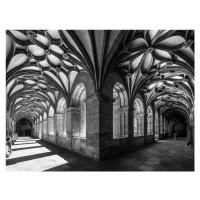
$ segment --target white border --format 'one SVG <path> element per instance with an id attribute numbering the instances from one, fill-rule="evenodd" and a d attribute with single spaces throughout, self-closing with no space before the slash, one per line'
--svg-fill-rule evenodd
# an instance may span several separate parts
<path id="1" fill-rule="evenodd" d="M 199 35 L 200 13 L 198 1 L 177 1 L 173 0 L 163 1 L 156 0 L 135 2 L 126 0 L 120 1 L 103 0 L 99 1 L 91 0 L 73 0 L 75 1 L 59 0 L 54 1 L 46 0 L 36 0 L 32 1 L 22 0 L 14 1 L 10 0 L 1 4 L 1 8 L 0 17 L 1 21 L 0 54 L 0 59 L 2 71 L 1 76 L 1 100 L 0 107 L 2 130 L 0 136 L 1 145 L 0 146 L 0 172 L 1 188 L 0 198 L 8 200 L 13 199 L 17 200 L 56 199 L 106 199 L 168 199 L 198 199 L 199 195 L 199 151 L 200 149 L 198 132 L 199 130 L 198 120 L 199 106 L 199 61 Z M 4 145 L 5 137 L 5 68 L 5 29 L 51 29 L 195 29 L 195 70 L 195 115 L 196 122 L 195 149 L 195 172 L 129 172 L 95 172 L 27 173 L 18 173 L 5 172 L 5 149 Z"/>

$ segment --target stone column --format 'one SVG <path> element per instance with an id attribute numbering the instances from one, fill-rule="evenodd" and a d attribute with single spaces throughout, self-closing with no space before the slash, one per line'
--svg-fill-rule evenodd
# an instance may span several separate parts
<path id="1" fill-rule="evenodd" d="M 129 107 L 127 106 L 125 107 L 120 108 L 120 117 L 121 125 L 120 125 L 122 132 L 120 130 L 120 135 L 121 133 L 123 137 L 128 137 L 128 123 L 129 125 L 128 121 Z M 122 126 L 124 127 L 121 127 Z"/>
<path id="2" fill-rule="evenodd" d="M 143 128 L 144 131 L 144 144 L 148 143 L 147 134 L 147 118 L 148 114 L 146 113 L 144 113 L 144 118 L 143 116 L 144 121 L 144 125 L 143 123 L 144 129 Z"/>
<path id="3" fill-rule="evenodd" d="M 89 156 L 99 160 L 102 158 L 106 157 L 106 154 L 110 152 L 106 150 L 109 148 L 108 144 L 113 138 L 113 104 L 114 100 L 113 99 L 101 94 L 96 94 L 98 95 L 94 95 L 91 97 L 86 99 L 86 135 L 87 149 L 87 153 Z"/>
<path id="4" fill-rule="evenodd" d="M 75 137 L 75 128 L 78 128 L 74 126 L 76 125 L 77 127 L 78 123 L 76 123 L 76 118 L 75 118 L 77 111 L 78 113 L 80 109 L 75 107 L 68 107 L 66 110 L 66 144 L 67 148 L 72 149 L 72 137 Z"/>
<path id="5" fill-rule="evenodd" d="M 51 118 L 47 118 L 48 126 L 48 134 L 50 135 L 54 135 L 54 121 L 53 117 L 49 117 Z"/>
<path id="6" fill-rule="evenodd" d="M 67 131 L 66 122 L 67 124 L 66 119 L 66 110 L 63 115 L 63 136 L 67 137 L 66 136 L 66 129 Z"/>
<path id="7" fill-rule="evenodd" d="M 153 129 L 152 127 L 153 133 L 153 138 L 155 141 L 155 116 L 153 115 L 152 119 L 153 118 L 152 122 L 153 124 L 152 123 Z"/>
<path id="8" fill-rule="evenodd" d="M 9 135 L 10 127 L 10 111 L 6 111 L 6 137 L 10 136 Z"/>
<path id="9" fill-rule="evenodd" d="M 37 131 L 37 123 L 35 121 L 35 128 L 34 137 L 36 137 Z"/>
<path id="10" fill-rule="evenodd" d="M 55 127 L 55 132 L 58 136 L 62 136 L 63 134 L 63 114 L 55 114 L 54 117 L 56 126 Z"/>
<path id="11" fill-rule="evenodd" d="M 190 119 L 189 117 L 188 131 L 188 144 L 194 145 L 194 113 L 192 109 L 191 108 Z"/>
<path id="12" fill-rule="evenodd" d="M 187 140 L 189 143 L 189 136 L 190 138 L 189 129 L 189 125 L 187 123 Z"/>
<path id="13" fill-rule="evenodd" d="M 134 125 L 133 127 L 134 123 L 134 108 L 130 106 L 128 108 L 128 136 L 129 140 L 132 140 L 134 135 Z"/>
<path id="14" fill-rule="evenodd" d="M 160 116 L 158 112 L 158 120 L 157 118 L 158 124 L 158 139 L 162 138 L 161 137 L 160 134 L 161 136 L 160 127 Z"/>
<path id="15" fill-rule="evenodd" d="M 47 119 L 44 119 L 43 122 L 43 132 L 46 137 L 47 131 Z"/>
<path id="16" fill-rule="evenodd" d="M 34 136 L 35 134 L 35 123 L 33 121 L 32 128 L 31 136 Z"/>
<path id="17" fill-rule="evenodd" d="M 39 123 L 39 138 L 42 139 L 42 138 L 43 126 L 42 128 L 43 122 L 41 120 Z"/>

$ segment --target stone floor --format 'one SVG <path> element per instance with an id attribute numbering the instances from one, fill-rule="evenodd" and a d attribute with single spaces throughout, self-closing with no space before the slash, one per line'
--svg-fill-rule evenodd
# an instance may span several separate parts
<path id="1" fill-rule="evenodd" d="M 83 156 L 71 151 L 64 149 L 39 139 L 28 137 L 20 137 L 15 143 L 12 147 L 13 151 L 12 154 L 9 158 L 6 158 L 6 171 L 194 171 L 194 150 L 186 145 L 187 141 L 183 138 L 178 138 L 178 140 L 174 140 L 171 138 L 163 140 L 158 141 L 153 144 L 138 148 L 130 152 L 127 152 L 109 159 L 99 162 L 93 160 L 89 158 Z"/>

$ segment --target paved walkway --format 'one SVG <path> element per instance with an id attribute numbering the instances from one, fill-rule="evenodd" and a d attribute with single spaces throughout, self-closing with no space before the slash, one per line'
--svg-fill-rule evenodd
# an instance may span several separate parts
<path id="1" fill-rule="evenodd" d="M 120 155 L 104 161 L 98 162 L 73 152 L 54 145 L 50 143 L 41 140 L 28 137 L 20 137 L 15 143 L 12 147 L 13 151 L 12 155 L 6 159 L 6 171 L 194 171 L 194 152 L 192 148 L 186 145 L 187 141 L 183 138 L 179 138 L 178 140 L 174 140 L 171 138 L 163 140 L 157 141 L 156 143 L 148 145 L 147 146 L 138 148 L 130 152 L 127 152 Z"/>

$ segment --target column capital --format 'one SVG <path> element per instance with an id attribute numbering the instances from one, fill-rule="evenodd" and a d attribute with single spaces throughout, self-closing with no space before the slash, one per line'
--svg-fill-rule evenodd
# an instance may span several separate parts
<path id="1" fill-rule="evenodd" d="M 103 101 L 109 103 L 109 104 L 113 104 L 113 103 L 115 100 L 114 99 L 103 94 L 99 92 L 98 92 L 93 95 L 89 97 L 85 100 L 85 103 L 89 103 L 94 101 L 97 100 Z"/>

